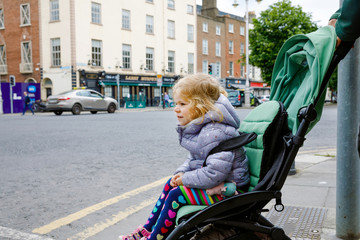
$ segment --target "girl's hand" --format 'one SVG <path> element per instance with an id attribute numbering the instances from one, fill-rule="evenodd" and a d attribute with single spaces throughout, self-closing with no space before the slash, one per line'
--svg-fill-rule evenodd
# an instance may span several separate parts
<path id="1" fill-rule="evenodd" d="M 182 176 L 183 174 L 179 176 L 176 180 L 177 187 L 178 186 L 182 186 L 183 184 L 182 180 Z"/>
<path id="2" fill-rule="evenodd" d="M 178 185 L 178 181 L 179 177 L 181 179 L 183 174 L 185 173 L 181 172 L 179 173 L 178 173 L 172 177 L 171 182 L 170 180 L 170 184 L 172 187 L 176 187 L 180 185 Z M 181 182 L 182 184 L 182 179 Z"/>

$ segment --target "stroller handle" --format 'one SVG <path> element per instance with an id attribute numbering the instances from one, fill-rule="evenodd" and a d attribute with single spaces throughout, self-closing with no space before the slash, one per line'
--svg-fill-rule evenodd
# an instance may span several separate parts
<path id="1" fill-rule="evenodd" d="M 341 59 L 338 60 L 341 61 L 347 54 L 354 45 L 355 41 L 341 41 L 340 45 L 339 45 L 334 54 L 334 58 L 336 56 Z"/>

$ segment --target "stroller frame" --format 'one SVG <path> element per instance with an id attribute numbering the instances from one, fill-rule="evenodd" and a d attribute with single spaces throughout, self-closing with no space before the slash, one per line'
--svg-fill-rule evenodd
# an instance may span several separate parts
<path id="1" fill-rule="evenodd" d="M 294 136 L 287 128 L 287 114 L 281 102 L 279 102 L 283 115 L 272 133 L 280 136 L 274 136 L 270 152 L 274 153 L 272 166 L 260 180 L 258 185 L 251 191 L 228 198 L 209 206 L 202 210 L 194 214 L 190 214 L 180 219 L 179 224 L 168 237 L 167 240 L 182 239 L 189 239 L 196 233 L 200 233 L 200 229 L 206 225 L 211 224 L 222 227 L 231 227 L 236 230 L 239 234 L 228 239 L 259 239 L 254 233 L 259 233 L 267 235 L 274 240 L 291 239 L 285 233 L 283 229 L 275 226 L 260 213 L 270 211 L 264 208 L 273 198 L 276 202 L 274 207 L 276 211 L 281 211 L 285 208 L 281 201 L 282 194 L 281 190 L 297 154 L 299 149 L 303 144 L 307 132 L 311 123 L 316 119 L 317 114 L 315 107 L 321 98 L 322 93 L 325 91 L 329 80 L 338 63 L 344 58 L 355 42 L 342 42 L 335 52 L 321 84 L 320 91 L 313 103 L 299 110 L 298 117 L 300 124 Z M 241 146 L 235 146 L 234 145 L 233 150 Z"/>

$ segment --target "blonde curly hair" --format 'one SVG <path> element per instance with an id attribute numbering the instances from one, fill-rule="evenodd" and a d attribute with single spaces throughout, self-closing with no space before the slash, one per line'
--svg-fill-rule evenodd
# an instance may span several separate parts
<path id="1" fill-rule="evenodd" d="M 227 96 L 227 92 L 220 85 L 219 81 L 208 75 L 204 74 L 196 74 L 194 75 L 190 75 L 186 77 L 179 80 L 178 81 L 173 88 L 173 95 L 178 96 L 185 100 L 189 102 L 193 110 L 192 116 L 194 120 L 195 119 L 201 117 L 204 119 L 205 114 L 210 111 L 213 111 L 219 114 L 221 122 L 223 119 L 223 115 L 219 109 L 215 106 L 215 102 L 217 101 L 221 94 Z"/>

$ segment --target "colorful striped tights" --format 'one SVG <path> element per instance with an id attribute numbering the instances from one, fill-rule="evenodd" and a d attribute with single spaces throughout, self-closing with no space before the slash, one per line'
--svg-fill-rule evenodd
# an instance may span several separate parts
<path id="1" fill-rule="evenodd" d="M 178 211 L 182 206 L 187 205 L 210 205 L 223 199 L 220 195 L 216 195 L 212 196 L 206 194 L 206 190 L 189 188 L 182 186 L 173 188 L 170 184 L 170 178 L 165 185 L 163 191 L 160 196 L 148 220 L 144 226 L 144 228 L 151 232 L 151 235 L 147 238 L 150 240 L 160 240 L 165 239 L 171 232 L 175 226 L 176 216 Z"/>

